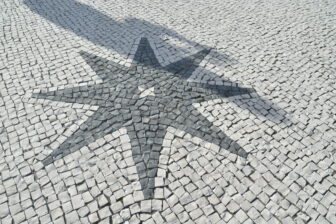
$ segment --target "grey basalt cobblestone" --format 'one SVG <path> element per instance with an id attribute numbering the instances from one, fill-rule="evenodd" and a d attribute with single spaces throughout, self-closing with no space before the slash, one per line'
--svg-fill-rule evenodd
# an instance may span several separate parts
<path id="1" fill-rule="evenodd" d="M 100 138 L 105 135 L 115 131 L 122 127 L 126 127 L 131 140 L 132 152 L 133 159 L 136 163 L 137 171 L 146 198 L 152 197 L 154 192 L 154 179 L 156 175 L 159 156 L 163 145 L 163 139 L 168 127 L 171 126 L 185 130 L 194 135 L 210 141 L 241 156 L 246 158 L 246 151 L 235 143 L 218 129 L 207 121 L 205 117 L 201 116 L 190 104 L 206 100 L 212 95 L 216 97 L 227 97 L 238 95 L 249 94 L 253 90 L 230 86 L 218 86 L 206 84 L 197 85 L 183 80 L 188 79 L 196 67 L 209 51 L 202 51 L 194 55 L 176 62 L 165 67 L 160 66 L 147 39 L 142 38 L 140 42 L 134 58 L 135 63 L 132 63 L 130 68 L 123 68 L 116 64 L 110 63 L 94 56 L 82 53 L 92 68 L 103 80 L 103 84 L 37 93 L 33 93 L 32 97 L 42 99 L 72 103 L 83 103 L 100 107 L 95 113 L 73 133 L 61 140 L 60 145 L 43 161 L 44 165 L 48 165 L 56 160 L 76 151 Z M 151 98 L 148 93 L 144 99 L 144 93 L 135 86 L 145 86 L 152 91 Z M 125 143 L 127 139 L 122 137 L 121 143 Z M 99 62 L 103 62 L 103 67 L 99 66 Z M 104 145 L 103 141 L 98 145 Z"/>
<path id="2" fill-rule="evenodd" d="M 165 1 L 41 0 L 1 1 L 0 66 L 0 223 L 332 223 L 336 223 L 335 102 L 335 32 L 334 25 L 336 8 L 332 1 L 253 1 L 245 2 L 212 0 L 208 1 Z"/>

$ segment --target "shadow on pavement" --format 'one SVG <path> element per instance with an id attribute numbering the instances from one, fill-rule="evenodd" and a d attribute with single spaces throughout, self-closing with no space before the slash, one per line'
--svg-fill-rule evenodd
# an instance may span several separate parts
<path id="1" fill-rule="evenodd" d="M 95 44 L 108 49 L 111 49 L 126 57 L 130 53 L 125 51 L 125 39 L 133 38 L 140 34 L 149 34 L 156 38 L 160 38 L 160 34 L 176 38 L 185 43 L 202 48 L 207 49 L 212 48 L 197 43 L 184 37 L 171 29 L 136 18 L 130 18 L 123 20 L 116 20 L 89 6 L 73 0 L 24 0 L 24 3 L 34 12 L 51 22 Z M 292 123 L 285 116 L 286 112 L 269 101 L 260 97 L 256 94 L 256 99 L 259 105 L 265 105 L 265 108 L 255 107 L 249 103 L 243 106 L 255 115 L 263 116 L 271 120 Z M 229 57 L 213 50 L 210 53 L 215 57 L 223 58 L 226 63 L 238 63 Z M 265 109 L 280 112 L 277 115 L 265 114 Z M 209 71 L 201 70 L 205 74 L 216 77 L 217 75 Z M 183 49 L 168 44 L 167 49 L 171 48 L 183 51 Z M 233 86 L 237 86 L 237 84 L 227 80 L 222 81 Z"/>

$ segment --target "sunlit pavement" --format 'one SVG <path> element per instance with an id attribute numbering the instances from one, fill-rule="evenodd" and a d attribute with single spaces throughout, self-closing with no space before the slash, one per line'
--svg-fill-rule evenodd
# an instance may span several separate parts
<path id="1" fill-rule="evenodd" d="M 0 173 L 0 223 L 257 223 L 336 223 L 336 133 L 335 129 L 336 107 L 335 56 L 336 46 L 336 4 L 332 1 L 279 1 L 183 0 L 177 1 L 143 0 L 129 1 L 115 0 L 0 0 Z"/>

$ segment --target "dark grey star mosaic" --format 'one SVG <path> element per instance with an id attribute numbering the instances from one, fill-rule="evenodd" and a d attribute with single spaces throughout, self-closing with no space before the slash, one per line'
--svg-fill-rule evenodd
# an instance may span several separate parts
<path id="1" fill-rule="evenodd" d="M 247 152 L 239 145 L 223 133 L 219 128 L 215 126 L 191 104 L 219 98 L 252 93 L 253 89 L 243 88 L 236 86 L 220 86 L 197 83 L 186 81 L 192 74 L 210 50 L 206 49 L 167 66 L 161 66 L 156 57 L 147 39 L 142 37 L 136 52 L 133 63 L 129 68 L 85 52 L 81 52 L 82 56 L 104 82 L 100 84 L 77 87 L 54 91 L 35 93 L 33 97 L 43 99 L 73 103 L 79 103 L 99 106 L 96 112 L 42 162 L 45 166 L 61 158 L 125 126 L 131 142 L 132 154 L 145 198 L 152 198 L 154 191 L 154 180 L 157 173 L 160 153 L 165 135 L 168 127 L 173 127 L 217 145 L 222 148 L 243 157 L 247 157 Z"/>

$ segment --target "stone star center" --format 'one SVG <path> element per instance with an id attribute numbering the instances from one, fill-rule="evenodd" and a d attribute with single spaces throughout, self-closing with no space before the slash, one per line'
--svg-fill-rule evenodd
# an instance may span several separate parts
<path id="1" fill-rule="evenodd" d="M 154 87 L 149 88 L 145 88 L 140 86 L 138 86 L 139 91 L 141 92 L 139 97 L 141 98 L 149 96 L 155 96 L 154 89 Z"/>

